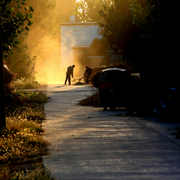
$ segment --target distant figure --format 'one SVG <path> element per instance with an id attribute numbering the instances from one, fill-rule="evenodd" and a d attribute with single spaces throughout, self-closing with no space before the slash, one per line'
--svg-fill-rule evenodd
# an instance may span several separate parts
<path id="1" fill-rule="evenodd" d="M 84 75 L 85 82 L 88 83 L 89 81 L 89 77 L 90 77 L 92 73 L 92 69 L 90 67 L 86 66 L 86 69 Z"/>
<path id="2" fill-rule="evenodd" d="M 76 65 L 71 65 L 73 66 L 69 66 L 67 69 L 65 83 L 64 82 L 65 86 L 68 79 L 69 83 L 70 86 L 71 84 L 71 77 L 70 77 L 71 75 L 74 79 L 73 74 L 73 70 L 75 66 Z"/>

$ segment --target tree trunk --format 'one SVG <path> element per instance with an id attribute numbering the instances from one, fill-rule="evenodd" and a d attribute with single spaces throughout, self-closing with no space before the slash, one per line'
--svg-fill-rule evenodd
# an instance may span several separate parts
<path id="1" fill-rule="evenodd" d="M 1 23 L 1 11 L 0 14 L 0 130 L 4 129 L 2 128 L 6 126 L 5 111 L 4 93 L 4 84 L 3 80 L 4 82 L 3 75 L 3 64 L 2 49 L 2 38 Z M 1 0 L 0 0 L 0 4 L 1 4 Z"/>

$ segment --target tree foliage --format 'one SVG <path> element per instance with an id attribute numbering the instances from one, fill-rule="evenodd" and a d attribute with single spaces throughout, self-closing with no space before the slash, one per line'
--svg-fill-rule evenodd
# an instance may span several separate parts
<path id="1" fill-rule="evenodd" d="M 167 1 L 159 0 L 158 1 L 152 0 L 147 1 L 143 0 L 129 0 L 131 1 L 123 0 L 114 0 L 114 3 L 109 7 L 105 5 L 103 7 L 99 12 L 104 21 L 99 23 L 102 32 L 107 41 L 110 46 L 115 52 L 124 51 L 128 50 L 131 46 L 136 44 L 136 48 L 135 46 L 134 49 L 141 48 L 148 50 L 146 52 L 158 51 L 162 53 L 166 49 L 171 55 L 173 50 L 176 46 L 174 41 L 178 35 L 178 9 L 176 5 Z"/>
<path id="2" fill-rule="evenodd" d="M 22 78 L 20 77 L 27 78 L 34 77 L 35 73 L 35 63 L 37 63 L 37 59 L 40 55 L 41 57 L 41 50 L 45 55 L 45 52 L 43 52 L 44 48 L 38 46 L 41 44 L 45 46 L 45 42 L 42 42 L 43 38 L 47 36 L 53 36 L 58 32 L 59 34 L 58 24 L 59 26 L 59 17 L 55 14 L 53 10 L 55 9 L 56 5 L 56 4 L 55 0 L 27 0 L 23 2 L 27 3 L 26 4 L 25 7 L 33 7 L 33 15 L 31 19 L 33 21 L 33 25 L 28 27 L 29 31 L 25 31 L 24 30 L 22 34 L 17 34 L 17 38 L 14 40 L 18 41 L 18 44 L 16 44 L 16 47 L 11 46 L 11 51 L 13 51 L 13 55 L 12 53 L 11 56 L 5 58 L 5 60 L 10 70 L 16 73 L 17 73 L 17 78 Z M 12 7 L 17 6 L 17 1 L 13 0 L 9 6 Z M 19 10 L 22 14 L 24 12 L 24 8 L 20 8 Z M 35 51 L 35 48 L 40 50 L 38 51 L 40 52 Z M 11 15 L 9 18 L 13 18 Z"/>
<path id="3" fill-rule="evenodd" d="M 74 13 L 78 18 L 79 16 L 80 21 L 83 22 L 89 22 L 93 21 L 96 22 L 101 20 L 101 18 L 98 12 L 103 6 L 103 5 L 110 6 L 110 4 L 111 4 L 113 0 L 83 0 L 85 1 L 80 1 L 76 2 L 76 5 L 74 9 Z"/>
<path id="4" fill-rule="evenodd" d="M 106 39 L 111 50 L 116 53 L 121 53 L 126 54 L 126 50 L 137 29 L 132 23 L 131 15 L 129 10 L 130 6 L 129 1 L 125 0 L 114 0 L 113 4 L 111 4 L 111 6 L 104 5 L 103 7 L 104 8 L 99 11 L 100 15 L 103 19 L 103 21 L 99 22 L 99 25 L 101 29 L 101 31 L 103 35 Z"/>
<path id="5" fill-rule="evenodd" d="M 175 52 L 174 53 L 175 48 L 177 50 L 175 41 L 177 41 L 177 37 L 179 36 L 179 27 L 178 23 L 179 19 L 178 7 L 175 3 L 167 1 L 159 0 L 157 1 L 153 0 L 149 0 L 147 4 L 143 7 L 141 4 L 134 2 L 131 3 L 131 7 L 132 21 L 133 23 L 141 28 L 141 38 L 144 43 L 144 45 L 147 45 L 147 49 L 151 49 L 151 51 L 155 51 L 155 53 L 161 54 L 161 57 L 166 51 L 166 58 L 167 56 L 167 52 L 171 57 Z"/>
<path id="6" fill-rule="evenodd" d="M 147 0 L 149 1 L 141 0 L 114 0 L 114 3 L 109 7 L 105 6 L 100 10 L 100 14 L 103 18 L 103 21 L 99 23 L 102 33 L 107 40 L 110 47 L 114 52 L 118 53 L 122 53 L 127 56 L 127 59 L 132 60 L 139 65 L 140 68 L 146 75 L 147 73 L 150 79 L 153 75 L 156 80 L 157 84 L 167 84 L 167 82 L 174 81 L 177 75 L 178 70 L 177 68 L 178 46 L 177 46 L 179 38 L 178 6 L 175 2 L 171 2 L 164 0 Z"/>
<path id="7" fill-rule="evenodd" d="M 105 56 L 107 52 L 108 46 L 107 48 L 106 42 L 104 38 L 98 39 L 99 38 L 95 38 L 92 42 L 89 48 L 89 55 L 92 56 Z"/>
<path id="8" fill-rule="evenodd" d="M 140 57 L 141 59 L 140 63 L 144 66 L 148 67 L 156 69 L 156 74 L 161 75 L 161 80 L 164 79 L 164 83 L 170 81 L 175 81 L 177 75 L 178 69 L 177 70 L 178 64 L 177 58 L 178 56 L 178 47 L 177 45 L 179 41 L 179 16 L 178 7 L 176 3 L 163 0 L 159 0 L 157 1 L 153 0 L 149 0 L 147 4 L 143 6 L 138 3 L 134 2 L 131 3 L 131 11 L 133 23 L 138 26 L 141 30 L 140 37 L 141 44 L 141 48 L 142 52 Z M 144 62 L 143 60 L 146 56 L 146 61 Z"/>
<path id="9" fill-rule="evenodd" d="M 170 86 L 179 86 L 177 81 L 178 73 L 178 59 L 177 61 L 178 53 L 178 47 L 177 45 L 179 41 L 179 18 L 178 7 L 176 2 L 172 2 L 160 0 L 157 1 L 153 0 L 149 0 L 144 7 L 136 2 L 132 2 L 131 6 L 131 10 L 133 23 L 139 27 L 141 31 L 139 38 L 141 44 L 140 48 L 142 52 L 139 55 L 139 63 L 144 70 L 143 70 L 145 74 L 151 74 L 150 79 L 153 79 L 153 83 L 157 82 L 156 83 L 157 87 Z M 137 49 L 136 50 L 137 52 L 141 52 Z"/>
<path id="10" fill-rule="evenodd" d="M 3 50 L 3 54 L 4 56 L 11 55 L 12 53 L 12 47 L 16 47 L 19 42 L 18 37 L 25 31 L 29 31 L 29 26 L 31 26 L 33 22 L 32 23 L 31 19 L 33 16 L 32 14 L 34 10 L 33 10 L 32 6 L 26 6 L 25 1 L 27 0 L 2 0 L 0 5 L 1 7 L 1 14 L 2 32 L 3 42 L 2 46 Z"/>
<path id="11" fill-rule="evenodd" d="M 13 54 L 12 55 L 5 58 L 5 62 L 10 70 L 13 72 L 17 73 L 16 77 L 17 79 L 26 78 L 34 78 L 36 72 L 35 71 L 36 56 L 30 57 L 30 56 L 27 52 L 27 46 L 23 41 L 18 44 L 16 48 L 12 48 L 13 52 Z"/>

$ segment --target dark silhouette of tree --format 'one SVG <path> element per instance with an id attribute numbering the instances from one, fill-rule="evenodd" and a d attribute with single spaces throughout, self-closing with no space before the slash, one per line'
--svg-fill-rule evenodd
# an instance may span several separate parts
<path id="1" fill-rule="evenodd" d="M 6 126 L 5 113 L 5 109 L 4 94 L 4 85 L 3 78 L 4 80 L 3 75 L 3 64 L 2 49 L 2 38 L 1 23 L 1 17 L 0 20 L 0 130 L 4 129 L 2 128 Z M 0 12 L 0 17 L 1 15 L 1 10 Z M 0 0 L 0 2 L 1 4 L 1 0 Z"/>
<path id="2" fill-rule="evenodd" d="M 1 129 L 6 126 L 5 117 L 5 113 L 4 92 L 3 71 L 3 57 L 13 54 L 12 47 L 16 47 L 18 43 L 19 43 L 18 38 L 24 31 L 29 31 L 29 26 L 31 26 L 32 22 L 31 20 L 32 16 L 33 9 L 31 6 L 27 7 L 25 3 L 26 0 L 1 0 L 0 3 L 0 24 L 1 22 L 0 31 L 0 60 L 0 115 L 1 119 L 0 124 L 0 129 Z"/>

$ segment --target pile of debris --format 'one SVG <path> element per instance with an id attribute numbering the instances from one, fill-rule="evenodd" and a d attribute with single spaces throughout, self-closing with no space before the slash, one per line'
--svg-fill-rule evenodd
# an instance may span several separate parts
<path id="1" fill-rule="evenodd" d="M 85 85 L 85 82 L 81 82 L 81 81 L 84 77 L 78 79 L 74 79 L 75 83 L 72 85 Z"/>

